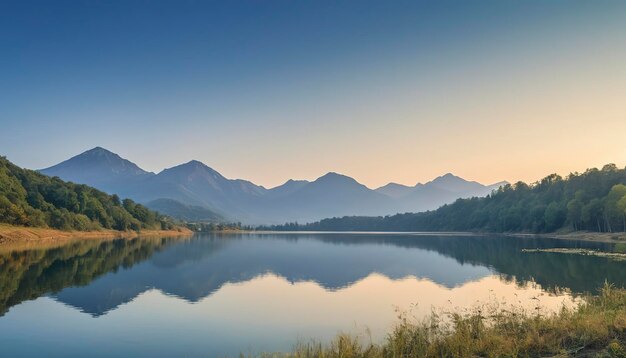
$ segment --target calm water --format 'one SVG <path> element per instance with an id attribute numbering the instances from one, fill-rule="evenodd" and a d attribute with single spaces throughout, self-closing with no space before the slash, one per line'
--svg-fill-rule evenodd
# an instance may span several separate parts
<path id="1" fill-rule="evenodd" d="M 295 342 L 311 339 L 326 341 L 340 332 L 370 332 L 373 340 L 380 340 L 393 325 L 400 310 L 418 318 L 434 309 L 443 312 L 466 310 L 482 304 L 521 305 L 530 310 L 550 311 L 571 303 L 581 293 L 595 290 L 607 280 L 621 286 L 626 285 L 626 263 L 601 258 L 551 253 L 522 253 L 521 248 L 576 247 L 611 249 L 611 245 L 541 239 L 400 234 L 252 234 L 248 235 L 198 235 L 188 239 L 147 239 L 77 242 L 56 248 L 0 251 L 0 344 L 4 356 L 235 356 L 239 353 L 289 350 Z"/>

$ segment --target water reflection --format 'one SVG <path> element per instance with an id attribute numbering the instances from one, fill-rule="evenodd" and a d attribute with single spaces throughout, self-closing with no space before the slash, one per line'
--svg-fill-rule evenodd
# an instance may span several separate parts
<path id="1" fill-rule="evenodd" d="M 94 353 L 85 349 L 101 345 L 106 352 L 122 355 L 225 355 L 248 349 L 256 351 L 289 349 L 297 338 L 329 339 L 339 331 L 367 327 L 374 337 L 382 337 L 396 318 L 395 308 L 411 311 L 420 318 L 433 308 L 452 311 L 487 302 L 505 305 L 514 304 L 534 308 L 538 303 L 548 311 L 572 302 L 571 296 L 558 290 L 562 288 L 574 294 L 597 289 L 606 279 L 623 287 L 626 282 L 626 264 L 599 257 L 541 253 L 522 253 L 522 248 L 578 247 L 610 250 L 612 245 L 558 240 L 462 236 L 342 234 L 252 234 L 248 235 L 199 235 L 189 239 L 147 239 L 77 242 L 57 248 L 8 251 L 0 253 L 0 313 L 0 345 L 15 346 L 24 332 L 34 337 L 48 353 L 61 355 L 69 343 L 63 337 L 76 335 L 82 339 L 71 343 L 75 354 Z M 37 354 L 37 344 L 29 344 L 30 353 Z"/>
<path id="2" fill-rule="evenodd" d="M 293 282 L 314 281 L 326 290 L 335 290 L 349 286 L 373 273 L 395 280 L 411 276 L 428 279 L 440 285 L 451 288 L 497 273 L 505 279 L 521 283 L 536 282 L 545 289 L 566 288 L 575 293 L 595 290 L 606 280 L 622 287 L 626 281 L 626 266 L 623 262 L 611 261 L 604 258 L 550 253 L 522 253 L 522 248 L 579 247 L 610 250 L 610 244 L 542 239 L 515 239 L 504 237 L 313 234 L 270 234 L 264 235 L 213 235 L 197 236 L 190 240 L 170 239 L 145 239 L 77 242 L 59 248 L 19 251 L 0 254 L 0 312 L 4 313 L 12 305 L 47 294 L 52 294 L 56 299 L 96 316 L 115 308 L 151 288 L 194 302 L 208 296 L 227 283 L 245 282 L 269 272 Z"/>
<path id="3" fill-rule="evenodd" d="M 123 239 L 102 241 L 88 240 L 76 241 L 60 247 L 8 251 L 0 252 L 0 315 L 4 314 L 12 306 L 20 303 L 25 300 L 34 299 L 43 295 L 56 292 L 71 286 L 83 286 L 87 285 L 97 278 L 109 272 L 115 272 L 119 269 L 129 269 L 135 264 L 149 258 L 156 252 L 176 240 L 165 238 L 139 238 L 130 240 Z M 102 296 L 96 299 L 101 300 Z"/>

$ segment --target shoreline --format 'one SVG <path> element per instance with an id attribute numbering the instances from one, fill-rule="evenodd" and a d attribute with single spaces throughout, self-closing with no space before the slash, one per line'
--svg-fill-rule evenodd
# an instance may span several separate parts
<path id="1" fill-rule="evenodd" d="M 8 246 L 51 244 L 63 243 L 78 240 L 89 240 L 112 239 L 124 238 L 129 239 L 139 237 L 155 237 L 178 236 L 192 236 L 194 232 L 184 227 L 180 227 L 170 230 L 156 230 L 128 231 L 105 230 L 95 231 L 64 231 L 50 228 L 30 227 L 23 227 L 4 224 L 0 224 L 0 248 Z"/>
<path id="2" fill-rule="evenodd" d="M 0 247 L 10 244 L 33 244 L 59 242 L 80 239 L 102 239 L 131 238 L 151 236 L 159 237 L 166 236 L 191 236 L 198 233 L 183 226 L 170 230 L 118 231 L 114 230 L 82 231 L 66 231 L 49 228 L 16 226 L 5 224 L 0 224 Z M 229 229 L 225 230 L 215 231 L 211 233 L 228 234 L 247 234 L 251 233 L 262 234 L 368 234 L 373 235 L 377 234 L 386 235 L 392 234 L 405 235 L 430 235 L 459 236 L 502 236 L 516 238 L 546 238 L 564 240 L 612 243 L 626 242 L 626 233 L 606 233 L 579 231 L 564 233 L 514 233 L 476 232 L 472 231 L 464 232 L 431 232 L 364 231 L 276 231 Z"/>
<path id="3" fill-rule="evenodd" d="M 457 236 L 503 236 L 515 238 L 537 238 L 582 241 L 599 242 L 616 244 L 622 242 L 626 242 L 626 233 L 620 232 L 604 232 L 582 231 L 576 231 L 565 233 L 542 233 L 538 234 L 534 233 L 514 232 L 491 232 L 469 231 L 329 231 L 316 231 L 306 230 L 302 231 L 272 230 L 251 230 L 249 231 L 239 231 L 243 233 L 270 234 L 318 234 L 375 235 L 410 235 Z"/>
<path id="4" fill-rule="evenodd" d="M 321 343 L 313 339 L 294 344 L 294 348 L 283 353 L 267 353 L 261 357 L 297 358 L 302 357 L 336 357 L 355 358 L 359 357 L 382 358 L 392 356 L 439 357 L 457 356 L 464 357 L 510 357 L 514 356 L 529 357 L 625 357 L 626 353 L 624 334 L 626 311 L 626 290 L 616 288 L 607 282 L 598 295 L 588 296 L 575 308 L 563 308 L 557 313 L 549 315 L 522 311 L 516 308 L 508 309 L 496 306 L 487 306 L 453 316 L 454 323 L 446 323 L 442 315 L 432 314 L 424 320 L 415 320 L 410 316 L 400 313 L 398 322 L 392 326 L 382 343 L 373 342 L 365 335 L 338 333 L 330 343 Z"/>
<path id="5" fill-rule="evenodd" d="M 606 233 L 579 231 L 564 233 L 519 233 L 505 232 L 501 233 L 493 232 L 480 232 L 476 231 L 458 232 L 449 231 L 433 232 L 434 231 L 422 232 L 388 231 L 290 231 L 253 230 L 249 231 L 240 231 L 240 233 L 275 234 L 335 234 L 384 235 L 410 235 L 457 236 L 502 236 L 514 238 L 544 238 L 564 240 L 609 243 L 615 243 L 626 242 L 626 233 L 621 232 L 617 233 Z"/>

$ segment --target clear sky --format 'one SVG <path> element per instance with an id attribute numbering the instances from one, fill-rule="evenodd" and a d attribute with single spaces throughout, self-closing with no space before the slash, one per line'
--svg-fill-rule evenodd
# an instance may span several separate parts
<path id="1" fill-rule="evenodd" d="M 533 181 L 553 172 L 564 174 L 611 162 L 626 166 L 626 1 L 525 1 L 521 0 L 345 1 L 117 1 L 0 1 L 0 153 L 24 168 L 48 167 L 94 146 L 103 146 L 154 172 L 195 158 L 232 178 L 245 178 L 270 188 L 290 178 L 313 179 L 329 171 L 344 173 L 373 188 L 391 181 L 412 185 L 448 172 L 489 184 L 503 179 Z"/>

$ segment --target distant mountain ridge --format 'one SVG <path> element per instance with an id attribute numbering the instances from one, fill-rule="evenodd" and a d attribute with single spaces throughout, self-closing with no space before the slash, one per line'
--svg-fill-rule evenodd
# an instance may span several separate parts
<path id="1" fill-rule="evenodd" d="M 390 215 L 402 212 L 415 212 L 431 210 L 460 198 L 486 195 L 498 187 L 494 185 L 489 186 L 466 180 L 449 173 L 424 184 L 419 183 L 412 187 L 394 183 L 372 190 L 354 179 L 338 173 L 330 172 L 313 181 L 299 180 L 290 180 L 279 186 L 268 189 L 246 180 L 225 178 L 219 172 L 196 160 L 165 169 L 157 174 L 146 171 L 135 164 L 101 147 L 97 147 L 39 172 L 78 183 L 91 185 L 107 192 L 131 198 L 165 214 L 180 218 L 206 216 L 211 218 L 243 222 L 249 224 L 266 224 L 290 222 L 309 222 L 329 217 L 351 215 Z"/>
<path id="2" fill-rule="evenodd" d="M 155 175 L 154 173 L 148 172 L 126 159 L 101 147 L 96 147 L 51 167 L 40 170 L 41 173 L 52 177 L 56 176 L 67 181 L 83 184 L 87 184 L 109 193 L 114 193 L 126 197 L 125 193 L 129 190 L 129 185 L 133 185 Z"/>
<path id="3" fill-rule="evenodd" d="M 459 198 L 482 197 L 487 195 L 501 186 L 508 184 L 504 181 L 490 185 L 484 185 L 474 181 L 468 181 L 451 173 L 448 173 L 423 184 L 419 183 L 412 187 L 395 183 L 390 183 L 374 190 L 396 200 L 398 212 L 418 212 L 435 209 L 441 206 L 452 202 Z"/>

